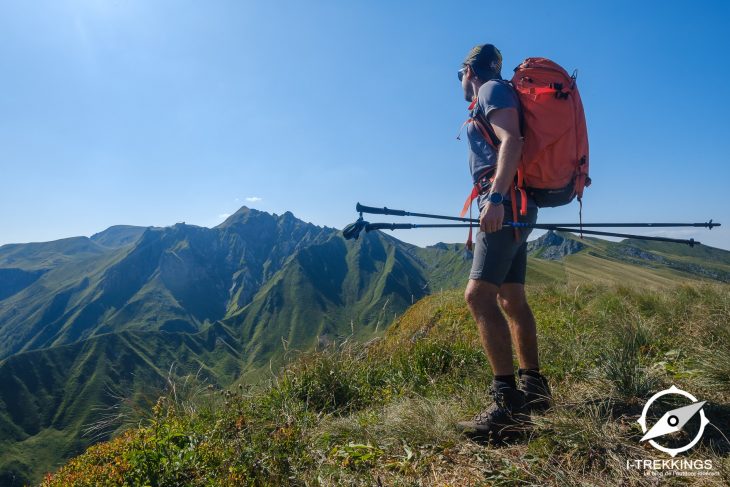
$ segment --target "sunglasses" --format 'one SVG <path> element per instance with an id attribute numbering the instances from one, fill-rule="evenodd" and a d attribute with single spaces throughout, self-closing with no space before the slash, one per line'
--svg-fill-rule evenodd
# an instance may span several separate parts
<path id="1" fill-rule="evenodd" d="M 458 77 L 459 81 L 462 81 L 464 74 L 466 70 L 466 67 L 462 67 L 462 68 L 458 70 Z"/>

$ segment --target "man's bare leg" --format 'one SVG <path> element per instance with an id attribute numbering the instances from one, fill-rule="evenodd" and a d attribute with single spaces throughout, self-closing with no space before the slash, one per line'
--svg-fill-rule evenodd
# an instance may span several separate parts
<path id="1" fill-rule="evenodd" d="M 491 365 L 494 377 L 490 391 L 494 401 L 486 410 L 480 412 L 470 421 L 460 421 L 457 425 L 465 432 L 493 439 L 503 438 L 512 433 L 519 432 L 529 417 L 525 412 L 526 404 L 526 397 L 523 391 L 517 389 L 515 380 L 512 351 L 512 342 L 509 325 L 497 302 L 499 287 L 486 281 L 470 279 L 465 290 L 465 299 L 477 325 L 482 345 Z"/>
<path id="2" fill-rule="evenodd" d="M 509 325 L 497 303 L 497 298 L 500 288 L 493 284 L 485 281 L 470 279 L 465 290 L 465 299 L 478 328 L 482 346 L 491 365 L 494 376 L 514 375 L 512 352 L 512 342 Z"/>
<path id="3" fill-rule="evenodd" d="M 513 283 L 506 283 L 501 285 L 498 292 L 498 301 L 507 316 L 512 339 L 517 353 L 520 369 L 538 369 L 539 365 L 536 326 L 536 321 L 527 301 L 523 284 Z"/>
<path id="4" fill-rule="evenodd" d="M 529 410 L 535 412 L 542 412 L 551 407 L 552 395 L 548 382 L 539 372 L 538 350 L 535 318 L 527 302 L 523 284 L 509 283 L 501 286 L 498 295 L 498 302 L 507 315 L 512 337 L 517 353 L 520 366 L 520 377 L 521 387 L 525 395 Z"/>

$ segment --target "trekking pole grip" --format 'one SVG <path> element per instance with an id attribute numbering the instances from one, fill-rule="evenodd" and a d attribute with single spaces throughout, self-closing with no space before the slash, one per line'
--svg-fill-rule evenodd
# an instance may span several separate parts
<path id="1" fill-rule="evenodd" d="M 390 209 L 386 207 L 380 208 L 366 206 L 362 205 L 358 202 L 356 205 L 356 211 L 361 213 L 378 214 L 388 215 L 403 216 L 409 216 L 408 212 L 401 210 Z"/>

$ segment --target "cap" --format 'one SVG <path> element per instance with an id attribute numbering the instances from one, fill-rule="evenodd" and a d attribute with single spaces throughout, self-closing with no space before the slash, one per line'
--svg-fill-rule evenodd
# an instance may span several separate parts
<path id="1" fill-rule="evenodd" d="M 485 44 L 481 45 L 478 45 L 471 49 L 471 50 L 464 60 L 462 64 L 472 66 L 478 74 L 480 70 L 487 69 L 496 74 L 501 76 L 502 60 L 502 56 L 500 51 L 492 44 Z"/>

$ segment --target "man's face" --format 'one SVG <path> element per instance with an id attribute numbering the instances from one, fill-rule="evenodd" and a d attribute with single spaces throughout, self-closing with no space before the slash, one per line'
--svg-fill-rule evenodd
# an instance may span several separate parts
<path id="1" fill-rule="evenodd" d="M 473 85 L 471 79 L 473 76 L 473 72 L 468 64 L 462 68 L 459 72 L 462 88 L 464 92 L 465 100 L 469 102 L 473 101 L 474 93 Z"/>

